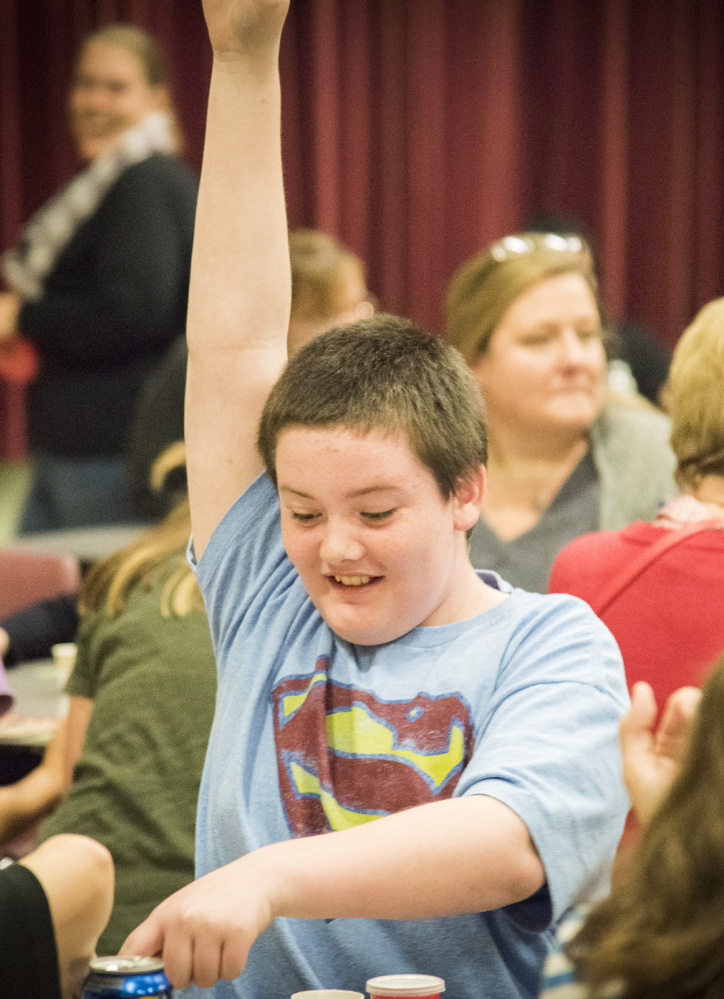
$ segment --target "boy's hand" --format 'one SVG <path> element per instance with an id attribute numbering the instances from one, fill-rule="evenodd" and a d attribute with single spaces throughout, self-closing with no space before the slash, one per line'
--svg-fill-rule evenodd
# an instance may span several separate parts
<path id="1" fill-rule="evenodd" d="M 646 825 L 677 775 L 701 694 L 699 688 L 683 687 L 670 696 L 657 729 L 654 731 L 657 708 L 652 688 L 647 683 L 639 682 L 632 688 L 631 709 L 621 722 L 620 737 L 623 760 L 623 776 L 634 808 L 641 822 Z"/>
<path id="2" fill-rule="evenodd" d="M 276 50 L 290 0 L 203 0 L 204 12 L 210 39 L 215 55 L 224 59 L 230 59 L 242 54 L 253 55 Z"/>
<path id="3" fill-rule="evenodd" d="M 261 878 L 257 876 L 247 858 L 242 858 L 191 883 L 161 903 L 151 914 L 125 941 L 119 953 L 144 956 L 160 955 L 165 963 L 165 970 L 174 988 L 182 988 L 191 983 L 207 989 L 221 979 L 232 980 L 242 973 L 251 945 L 270 923 L 273 915 Z"/>

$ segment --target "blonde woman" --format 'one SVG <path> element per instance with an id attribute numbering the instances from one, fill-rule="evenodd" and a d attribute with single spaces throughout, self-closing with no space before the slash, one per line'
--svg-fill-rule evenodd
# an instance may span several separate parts
<path id="1" fill-rule="evenodd" d="M 489 438 L 488 482 L 479 520 L 471 537 L 471 559 L 476 568 L 495 570 L 514 586 L 545 593 L 553 558 L 570 540 L 593 529 L 619 529 L 634 520 L 652 518 L 661 502 L 674 495 L 673 456 L 668 446 L 669 421 L 650 406 L 611 401 L 605 381 L 606 364 L 596 280 L 588 247 L 577 237 L 530 233 L 503 238 L 462 265 L 451 281 L 447 298 L 446 338 L 461 351 L 476 378 L 486 402 Z"/>
<path id="2" fill-rule="evenodd" d="M 35 818 L 60 797 L 60 805 L 40 829 L 41 841 L 59 833 L 82 833 L 104 844 L 113 856 L 116 872 L 116 904 L 98 946 L 99 953 L 116 953 L 125 937 L 163 899 L 193 879 L 194 834 L 197 793 L 214 709 L 216 682 L 214 657 L 200 595 L 185 554 L 189 533 L 189 505 L 186 501 L 135 543 L 96 566 L 86 580 L 80 598 L 81 622 L 78 638 L 78 660 L 67 687 L 71 707 L 66 724 L 46 754 L 43 765 L 0 797 L 0 812 L 24 806 L 24 822 Z"/>

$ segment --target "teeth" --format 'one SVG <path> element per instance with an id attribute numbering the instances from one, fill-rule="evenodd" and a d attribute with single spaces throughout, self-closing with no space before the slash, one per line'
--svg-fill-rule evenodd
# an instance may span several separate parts
<path id="1" fill-rule="evenodd" d="M 367 576 L 334 576 L 335 580 L 339 583 L 350 586 L 360 586 L 369 583 L 371 577 Z"/>

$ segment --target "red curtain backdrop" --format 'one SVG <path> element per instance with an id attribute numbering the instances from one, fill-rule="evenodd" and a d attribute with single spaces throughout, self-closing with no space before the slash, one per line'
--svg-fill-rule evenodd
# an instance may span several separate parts
<path id="1" fill-rule="evenodd" d="M 293 0 L 282 49 L 284 159 L 290 225 L 318 227 L 338 235 L 368 262 L 369 282 L 386 309 L 414 317 L 433 330 L 441 330 L 445 285 L 458 264 L 482 245 L 521 226 L 531 211 L 548 208 L 581 219 L 595 240 L 606 304 L 613 314 L 642 320 L 671 345 L 702 303 L 722 293 L 724 117 L 724 6 L 720 0 Z M 0 244 L 14 244 L 22 223 L 77 167 L 65 124 L 64 106 L 74 52 L 85 31 L 114 19 L 135 22 L 157 33 L 170 59 L 174 93 L 186 135 L 186 157 L 199 167 L 211 57 L 198 0 L 2 0 L 0 7 Z"/>

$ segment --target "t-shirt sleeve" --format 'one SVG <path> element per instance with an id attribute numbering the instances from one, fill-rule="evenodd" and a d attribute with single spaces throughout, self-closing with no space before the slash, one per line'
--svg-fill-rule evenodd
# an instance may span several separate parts
<path id="1" fill-rule="evenodd" d="M 581 600 L 562 596 L 542 598 L 518 627 L 507 646 L 483 729 L 478 734 L 473 756 L 461 778 L 456 793 L 488 794 L 509 806 L 526 824 L 544 865 L 550 898 L 549 917 L 557 921 L 582 893 L 596 895 L 605 885 L 629 804 L 622 781 L 618 733 L 619 718 L 629 706 L 621 656 L 612 635 Z M 509 909 L 521 922 L 541 922 L 539 899 L 535 897 Z"/>
<path id="2" fill-rule="evenodd" d="M 279 629 L 283 632 L 285 619 L 302 601 L 303 588 L 298 576 L 284 550 L 281 537 L 279 504 L 276 491 L 268 475 L 263 472 L 230 509 L 218 524 L 197 565 L 193 553 L 193 538 L 189 547 L 189 558 L 196 572 L 206 608 L 219 671 L 223 671 L 229 648 L 241 627 L 251 630 L 262 611 L 276 610 Z M 293 590 L 299 599 L 288 599 Z"/>
<path id="3" fill-rule="evenodd" d="M 94 638 L 101 620 L 105 615 L 104 609 L 82 615 L 76 641 L 77 645 L 77 656 L 76 661 L 66 686 L 66 693 L 72 696 L 79 696 L 94 699 L 99 685 L 99 673 L 100 663 L 95 647 Z"/>

